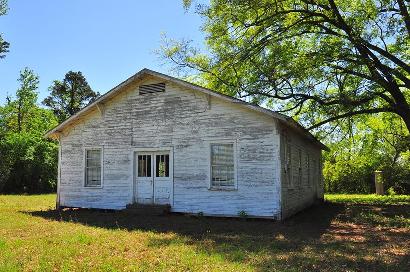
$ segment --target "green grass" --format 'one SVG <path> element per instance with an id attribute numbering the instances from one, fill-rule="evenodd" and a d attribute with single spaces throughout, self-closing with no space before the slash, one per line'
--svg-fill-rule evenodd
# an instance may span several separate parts
<path id="1" fill-rule="evenodd" d="M 25 196 L 0 196 L 0 271 L 269 271 L 405 271 L 409 264 L 410 214 L 408 197 L 372 202 L 365 196 L 341 196 L 327 195 L 325 204 L 314 207 L 283 222 L 275 222 L 264 220 L 207 218 L 176 215 L 157 216 L 139 215 L 128 212 L 107 212 L 91 210 L 71 210 L 57 211 L 53 210 L 55 195 Z"/>
<path id="2" fill-rule="evenodd" d="M 410 205 L 410 195 L 396 195 L 392 196 L 371 194 L 366 195 L 362 194 L 325 194 L 325 200 L 334 203 L 343 203 L 366 204 L 385 204 L 400 205 L 404 204 L 406 205 Z"/>

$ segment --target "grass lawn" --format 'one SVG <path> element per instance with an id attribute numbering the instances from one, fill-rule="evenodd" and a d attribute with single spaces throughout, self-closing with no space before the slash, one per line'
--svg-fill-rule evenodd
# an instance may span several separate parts
<path id="1" fill-rule="evenodd" d="M 382 204 L 403 205 L 410 205 L 410 195 L 407 195 L 381 196 L 373 194 L 364 195 L 360 194 L 329 194 L 325 195 L 325 199 L 330 202 L 335 203 L 342 203 L 365 204 Z"/>
<path id="2" fill-rule="evenodd" d="M 0 271 L 90 271 L 115 271 L 119 270 L 142 271 L 410 271 L 410 196 L 399 196 L 392 198 L 369 196 L 327 195 L 325 204 L 311 208 L 283 222 L 235 219 L 199 218 L 176 215 L 157 216 L 137 215 L 127 212 L 107 212 L 87 210 L 75 210 L 53 211 L 55 195 L 23 196 L 0 196 Z"/>

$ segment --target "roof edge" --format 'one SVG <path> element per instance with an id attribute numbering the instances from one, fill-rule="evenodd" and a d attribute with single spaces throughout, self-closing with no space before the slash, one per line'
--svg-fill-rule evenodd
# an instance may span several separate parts
<path id="1" fill-rule="evenodd" d="M 92 109 L 92 107 L 97 105 L 102 102 L 111 97 L 118 92 L 124 87 L 132 82 L 142 75 L 143 75 L 146 69 L 143 69 L 132 76 L 128 78 L 116 86 L 106 93 L 102 95 L 79 111 L 65 120 L 64 121 L 48 131 L 44 134 L 44 137 L 48 138 L 52 138 L 52 134 L 57 133 L 67 125 L 71 122 L 79 118 L 79 116 L 83 114 Z"/>
<path id="2" fill-rule="evenodd" d="M 282 114 L 244 101 L 215 91 L 186 81 L 164 74 L 145 68 L 128 78 L 94 101 L 61 123 L 44 134 L 44 137 L 49 138 L 57 138 L 55 134 L 59 134 L 63 128 L 93 108 L 93 107 L 103 103 L 106 100 L 112 97 L 124 88 L 138 79 L 145 75 L 149 75 L 160 78 L 164 80 L 173 82 L 180 85 L 214 96 L 233 103 L 240 104 L 248 108 L 262 113 L 278 119 L 284 124 L 297 130 L 303 133 L 307 138 L 311 140 L 323 150 L 329 151 L 329 148 L 321 142 L 305 128 L 292 118 Z"/>

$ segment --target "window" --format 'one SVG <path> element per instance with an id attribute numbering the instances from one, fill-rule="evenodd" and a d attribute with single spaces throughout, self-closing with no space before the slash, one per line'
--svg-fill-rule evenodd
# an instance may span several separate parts
<path id="1" fill-rule="evenodd" d="M 169 154 L 163 154 L 161 155 L 156 155 L 156 177 L 169 177 Z"/>
<path id="2" fill-rule="evenodd" d="M 85 186 L 88 187 L 100 187 L 102 184 L 102 150 L 101 148 L 97 148 L 95 149 L 86 149 L 85 168 Z"/>
<path id="3" fill-rule="evenodd" d="M 300 149 L 298 149 L 298 175 L 299 185 L 301 185 L 302 181 L 302 150 Z"/>
<path id="4" fill-rule="evenodd" d="M 292 154 L 291 149 L 291 145 L 288 141 L 285 145 L 285 173 L 288 184 L 288 188 L 293 188 L 293 183 L 291 171 L 291 161 Z"/>
<path id="5" fill-rule="evenodd" d="M 151 155 L 138 155 L 138 177 L 151 177 Z"/>
<path id="6" fill-rule="evenodd" d="M 316 159 L 312 159 L 312 163 L 311 167 L 312 173 L 312 184 L 318 185 L 316 184 L 317 180 L 317 173 L 316 168 L 317 170 L 316 166 L 317 167 Z"/>
<path id="7" fill-rule="evenodd" d="M 234 153 L 234 144 L 211 144 L 211 187 L 218 188 L 235 188 L 235 176 Z"/>

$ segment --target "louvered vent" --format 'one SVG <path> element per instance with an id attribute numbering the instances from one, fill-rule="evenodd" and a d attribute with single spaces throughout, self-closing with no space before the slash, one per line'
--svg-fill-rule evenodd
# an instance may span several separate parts
<path id="1" fill-rule="evenodd" d="M 139 88 L 139 94 L 142 95 L 148 94 L 152 93 L 165 92 L 165 83 L 155 83 L 157 84 L 152 84 L 140 85 Z"/>

